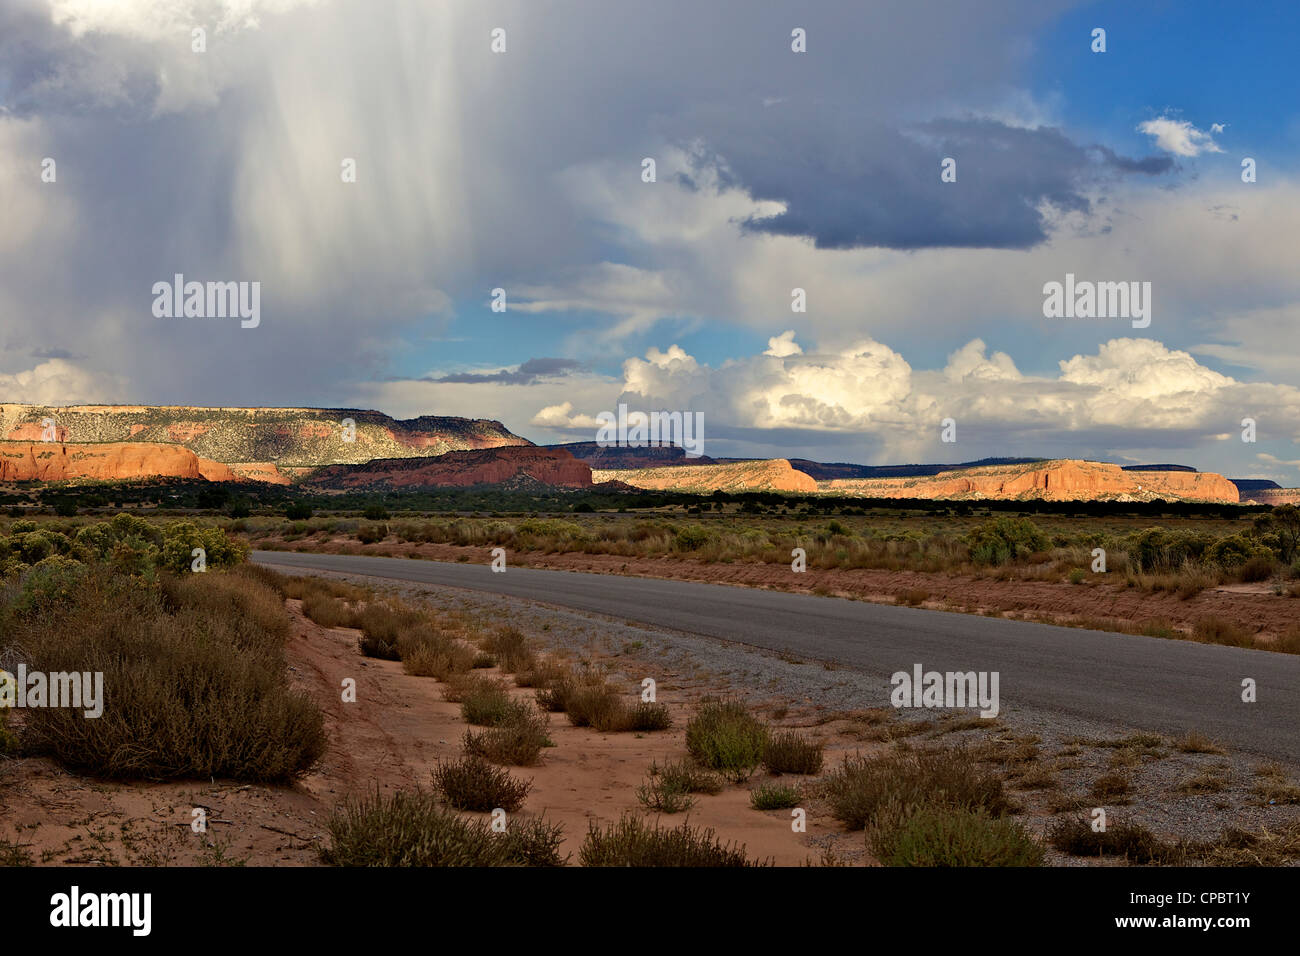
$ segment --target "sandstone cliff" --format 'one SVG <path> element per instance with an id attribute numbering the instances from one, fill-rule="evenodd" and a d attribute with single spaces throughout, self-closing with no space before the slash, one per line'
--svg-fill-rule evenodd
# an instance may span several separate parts
<path id="1" fill-rule="evenodd" d="M 161 477 L 201 479 L 212 481 L 232 481 L 236 477 L 225 465 L 205 459 L 178 445 L 136 442 L 86 444 L 54 442 L 0 441 L 0 481 L 63 481 L 79 479 L 110 480 Z"/>
<path id="2" fill-rule="evenodd" d="M 590 488 L 593 482 L 591 469 L 568 453 L 529 445 L 447 453 L 436 457 L 420 458 L 379 459 L 360 465 L 336 465 L 323 468 L 311 475 L 303 484 L 308 487 L 335 490 L 378 490 L 513 484 L 536 482 L 545 485 L 569 488 Z"/>
<path id="3" fill-rule="evenodd" d="M 974 468 L 922 477 L 893 479 L 837 480 L 821 483 L 824 491 L 868 497 L 960 500 L 965 499 L 1122 500 L 1142 501 L 1155 499 L 1224 502 L 1239 502 L 1238 488 L 1220 474 L 1196 472 L 1126 470 L 1115 464 L 1075 460 L 1059 460 L 1028 464 Z"/>
<path id="4" fill-rule="evenodd" d="M 1264 504 L 1274 506 L 1284 504 L 1295 504 L 1300 505 L 1300 488 L 1278 488 L 1269 489 L 1257 489 L 1240 493 L 1242 503 Z"/>
<path id="5" fill-rule="evenodd" d="M 0 440 L 42 441 L 45 419 L 53 420 L 57 441 L 77 443 L 141 442 L 181 445 L 200 457 L 240 467 L 250 478 L 279 480 L 291 470 L 341 463 L 362 463 L 377 458 L 419 457 L 460 450 L 531 444 L 495 421 L 431 416 L 399 421 L 376 411 L 344 409 L 89 405 L 58 407 L 0 404 Z M 343 425 L 346 418 L 355 422 L 355 435 Z"/>
<path id="6" fill-rule="evenodd" d="M 595 471 L 592 478 L 598 482 L 617 480 L 641 489 L 707 494 L 717 490 L 729 492 L 766 491 L 811 493 L 818 490 L 816 481 L 806 474 L 795 470 L 785 458 L 709 465 L 679 465 L 670 467 Z"/>

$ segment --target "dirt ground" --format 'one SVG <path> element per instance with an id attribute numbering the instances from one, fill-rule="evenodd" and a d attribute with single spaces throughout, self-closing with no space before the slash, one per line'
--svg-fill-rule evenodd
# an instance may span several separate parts
<path id="1" fill-rule="evenodd" d="M 1118 771 L 1132 782 L 1131 792 L 1099 801 L 1170 839 L 1213 839 L 1230 826 L 1277 831 L 1300 818 L 1293 767 L 1257 767 L 1249 758 L 1210 748 L 1187 748 L 1174 741 L 1125 743 L 1129 729 L 1066 727 L 1036 734 L 1001 720 L 986 723 L 958 713 L 919 722 L 902 721 L 893 711 L 837 711 L 802 692 L 819 681 L 805 663 L 773 658 L 765 668 L 754 668 L 753 649 L 715 648 L 711 663 L 737 664 L 732 677 L 703 665 L 704 647 L 668 652 L 672 638 L 642 629 L 621 629 L 615 622 L 519 602 L 507 605 L 480 595 L 368 578 L 363 583 L 439 612 L 499 622 L 503 613 L 545 652 L 607 668 L 632 694 L 646 672 L 655 675 L 659 700 L 670 707 L 675 725 L 665 732 L 609 734 L 571 726 L 562 714 L 550 715 L 553 743 L 536 767 L 510 769 L 534 785 L 523 810 L 562 824 L 572 864 L 590 823 L 611 823 L 627 812 L 654 819 L 635 796 L 651 764 L 685 757 L 684 726 L 695 703 L 705 695 L 740 695 L 769 726 L 798 729 L 826 744 L 826 771 L 852 753 L 875 754 L 903 740 L 921 746 L 962 744 L 1001 770 L 1023 811 L 1018 818 L 1040 837 L 1054 820 L 1097 804 L 1095 782 Z M 293 627 L 287 650 L 293 683 L 318 701 L 325 715 L 329 748 L 315 769 L 291 787 L 235 784 L 228 781 L 123 784 L 80 778 L 38 758 L 0 760 L 0 865 L 16 852 L 41 865 L 317 865 L 330 811 L 348 795 L 429 786 L 436 761 L 458 756 L 467 726 L 436 680 L 404 674 L 400 663 L 362 657 L 355 629 L 326 629 L 303 617 L 298 601 L 288 601 Z M 841 865 L 872 865 L 862 833 L 845 831 L 813 791 L 804 793 L 807 832 L 793 832 L 789 810 L 758 812 L 749 806 L 749 789 L 773 778 L 763 772 L 714 796 L 701 795 L 689 813 L 659 816 L 661 824 L 711 826 L 722 840 L 744 844 L 749 855 L 793 866 L 831 861 Z M 1049 850 L 1048 862 L 1057 865 L 1114 865 L 1115 859 L 1078 859 Z M 343 702 L 344 681 L 356 680 L 357 702 Z M 196 808 L 206 816 L 206 832 L 193 829 Z M 1281 798 L 1260 797 L 1261 783 L 1273 786 Z M 772 676 L 784 670 L 804 674 L 797 681 Z M 839 677 L 826 671 L 822 683 Z"/>
<path id="2" fill-rule="evenodd" d="M 809 568 L 796 574 L 786 565 L 735 562 L 721 565 L 680 557 L 644 558 L 575 553 L 549 554 L 523 552 L 509 555 L 512 565 L 717 583 L 837 596 L 879 603 L 895 603 L 898 595 L 919 590 L 929 595 L 920 606 L 967 613 L 996 614 L 1062 624 L 1085 621 L 1091 624 L 1109 621 L 1132 625 L 1161 621 L 1189 634 L 1198 620 L 1209 615 L 1224 618 L 1255 633 L 1264 644 L 1300 623 L 1300 600 L 1272 594 L 1267 583 L 1219 587 L 1185 599 L 1168 592 L 1147 592 L 1090 579 L 1086 584 L 1028 580 L 1000 580 L 990 577 L 911 571 Z M 363 546 L 350 539 L 290 543 L 286 550 L 406 557 L 440 561 L 490 561 L 490 549 L 442 544 L 384 542 Z"/>
<path id="3" fill-rule="evenodd" d="M 366 658 L 358 651 L 356 630 L 322 628 L 302 616 L 298 601 L 288 601 L 295 626 L 287 650 L 294 684 L 316 699 L 325 713 L 329 746 L 321 762 L 294 787 L 201 783 L 122 784 L 75 777 L 44 758 L 0 761 L 0 839 L 11 841 L 40 865 L 316 865 L 329 812 L 344 796 L 428 786 L 437 759 L 459 757 L 466 724 L 457 705 L 443 700 L 443 683 L 404 674 L 400 663 Z M 627 811 L 641 812 L 635 794 L 651 764 L 685 757 L 684 726 L 694 700 L 713 685 L 694 676 L 660 671 L 658 700 L 673 710 L 674 728 L 650 734 L 609 734 L 570 726 L 563 715 L 551 715 L 550 735 L 556 746 L 546 749 L 541 765 L 510 770 L 534 783 L 525 810 L 564 825 L 564 851 L 576 854 L 591 821 L 610 823 Z M 860 835 L 846 834 L 826 816 L 809 815 L 806 834 L 792 832 L 790 811 L 759 812 L 749 807 L 749 788 L 767 778 L 761 772 L 744 785 L 729 785 L 721 795 L 704 797 L 688 815 L 691 825 L 713 827 L 723 839 L 745 844 L 751 856 L 769 857 L 779 865 L 797 865 L 820 858 L 824 844 L 837 844 L 844 860 L 866 860 Z M 828 766 L 839 761 L 837 751 L 862 748 L 831 723 L 812 730 L 828 742 Z M 342 688 L 347 678 L 356 680 L 356 702 L 344 703 Z M 195 808 L 206 813 L 207 832 L 194 831 Z M 687 815 L 664 817 L 665 826 L 680 823 Z M 797 726 L 800 718 L 791 712 L 782 725 Z M 700 688 L 674 687 L 699 682 Z"/>

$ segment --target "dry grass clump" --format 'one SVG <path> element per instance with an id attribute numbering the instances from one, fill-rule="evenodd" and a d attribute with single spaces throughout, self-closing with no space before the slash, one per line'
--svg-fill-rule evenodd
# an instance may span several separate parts
<path id="1" fill-rule="evenodd" d="M 442 681 L 452 680 L 453 676 L 466 673 L 475 666 L 476 651 L 470 646 L 426 622 L 403 634 L 398 640 L 397 649 L 405 673 L 415 676 L 427 676 Z"/>
<path id="2" fill-rule="evenodd" d="M 500 764 L 528 767 L 536 764 L 543 749 L 554 745 L 548 736 L 548 716 L 529 701 L 509 697 L 502 682 L 475 676 L 471 681 L 479 686 L 468 691 L 462 705 L 470 704 L 470 711 L 477 719 L 494 721 L 483 732 L 467 731 L 463 741 L 464 753 Z"/>
<path id="3" fill-rule="evenodd" d="M 824 744 L 819 741 L 812 741 L 795 731 L 785 730 L 770 733 L 763 752 L 763 764 L 770 773 L 777 774 L 793 774 L 814 775 L 820 773 L 823 765 Z"/>
<path id="4" fill-rule="evenodd" d="M 1045 852 L 1021 823 L 991 814 L 987 809 L 931 803 L 918 808 L 891 802 L 878 813 L 868 832 L 868 841 L 881 865 L 899 867 L 1014 867 L 1042 865 Z"/>
<path id="5" fill-rule="evenodd" d="M 1228 751 L 1203 734 L 1195 731 L 1190 731 L 1173 745 L 1178 751 L 1186 753 L 1223 755 Z"/>
<path id="6" fill-rule="evenodd" d="M 721 792 L 723 785 L 722 780 L 716 775 L 700 768 L 688 761 L 684 760 L 661 767 L 651 764 L 647 781 L 638 788 L 636 794 L 641 804 L 648 809 L 657 812 L 670 814 L 690 809 L 695 804 L 694 795 L 700 793 L 715 794 Z"/>
<path id="7" fill-rule="evenodd" d="M 481 677 L 467 682 L 461 696 L 461 715 L 469 724 L 492 727 L 503 726 L 518 720 L 534 709 L 533 703 L 512 697 L 506 683 L 499 678 Z"/>
<path id="8" fill-rule="evenodd" d="M 600 671 L 593 669 L 577 672 L 567 669 L 557 673 L 537 695 L 538 705 L 551 712 L 564 712 L 571 725 L 578 727 L 591 727 L 602 732 L 652 732 L 671 728 L 672 720 L 668 707 L 659 703 L 642 701 L 630 702 L 611 685 Z"/>
<path id="9" fill-rule="evenodd" d="M 1092 797 L 1098 800 L 1118 802 L 1126 801 L 1132 792 L 1132 784 L 1128 777 L 1118 772 L 1110 772 L 1097 777 L 1093 782 L 1089 791 Z"/>
<path id="10" fill-rule="evenodd" d="M 1244 628 L 1223 618 L 1213 615 L 1206 615 L 1196 620 L 1191 637 L 1192 641 L 1247 648 L 1255 645 L 1253 634 Z"/>
<path id="11" fill-rule="evenodd" d="M 894 803 L 915 808 L 933 804 L 985 810 L 994 815 L 1001 815 L 1014 809 L 1001 778 L 996 774 L 979 769 L 964 747 L 941 750 L 896 752 L 871 757 L 851 756 L 826 777 L 821 790 L 831 806 L 832 815 L 851 829 L 862 829 L 872 823 Z"/>
<path id="12" fill-rule="evenodd" d="M 512 626 L 505 626 L 489 634 L 484 643 L 484 649 L 504 671 L 512 673 L 531 670 L 535 665 L 535 653 L 529 645 L 527 638 L 520 630 Z"/>
<path id="13" fill-rule="evenodd" d="M 376 792 L 361 799 L 347 799 L 337 808 L 326 823 L 331 841 L 320 850 L 323 863 L 340 866 L 472 867 L 505 866 L 562 866 L 568 861 L 558 853 L 562 838 L 562 826 L 545 822 L 542 818 L 512 819 L 504 833 L 494 833 L 486 822 L 465 820 L 441 804 L 432 793 L 418 790 L 384 795 Z"/>
<path id="14" fill-rule="evenodd" d="M 1087 857 L 1116 856 L 1137 864 L 1185 864 L 1190 849 L 1189 845 L 1169 843 L 1160 839 L 1144 826 L 1124 821 L 1112 821 L 1102 830 L 1094 830 L 1091 820 L 1083 818 L 1069 818 L 1056 821 L 1049 829 L 1046 837 L 1049 844 L 1064 853 L 1075 856 Z"/>
<path id="15" fill-rule="evenodd" d="M 569 667 L 562 662 L 552 658 L 534 660 L 533 666 L 514 672 L 515 685 L 522 688 L 537 688 L 541 690 L 547 690 L 570 673 Z"/>
<path id="16" fill-rule="evenodd" d="M 626 867 L 747 867 L 771 865 L 766 861 L 752 861 L 747 858 L 744 847 L 720 843 L 712 829 L 694 828 L 686 824 L 672 829 L 649 825 L 633 817 L 625 817 L 618 822 L 602 829 L 592 824 L 578 855 L 583 866 Z"/>
<path id="17" fill-rule="evenodd" d="M 390 660 L 400 660 L 399 640 L 410 631 L 428 624 L 427 617 L 421 612 L 393 603 L 371 602 L 363 606 L 355 615 L 356 626 L 361 628 L 362 635 L 358 643 L 362 652 L 367 656 Z"/>
<path id="18" fill-rule="evenodd" d="M 322 713 L 310 698 L 289 688 L 284 647 L 290 624 L 280 595 L 255 575 L 214 572 L 162 578 L 157 586 L 101 567 L 88 574 L 71 600 L 22 619 L 0 622 L 7 635 L 27 650 L 30 670 L 103 673 L 103 715 L 89 720 L 79 708 L 32 708 L 25 712 L 22 741 L 32 752 L 48 754 L 70 770 L 99 777 L 119 779 L 229 778 L 262 782 L 288 782 L 307 770 L 323 752 L 325 741 Z"/>
<path id="19" fill-rule="evenodd" d="M 320 626 L 329 628 L 350 627 L 354 626 L 355 613 L 345 602 L 326 593 L 314 591 L 305 595 L 302 599 L 302 612 L 311 620 Z"/>
<path id="20" fill-rule="evenodd" d="M 455 760 L 439 762 L 433 772 L 433 784 L 447 804 L 458 810 L 477 812 L 489 812 L 498 808 L 512 813 L 522 806 L 532 786 L 531 781 L 516 780 L 506 771 L 476 755 L 466 755 Z"/>

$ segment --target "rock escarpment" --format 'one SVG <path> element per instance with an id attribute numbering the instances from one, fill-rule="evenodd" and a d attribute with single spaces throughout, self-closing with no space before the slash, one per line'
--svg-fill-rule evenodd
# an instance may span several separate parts
<path id="1" fill-rule="evenodd" d="M 532 444 L 508 431 L 499 421 L 432 416 L 399 421 L 374 410 L 342 409 L 92 405 L 55 407 L 0 403 L 0 440 L 42 441 L 47 429 L 53 429 L 55 440 L 74 443 L 143 442 L 181 445 L 200 457 L 230 465 L 243 465 L 253 479 L 261 474 L 292 474 L 294 469 L 307 469 L 339 463 L 362 463 L 377 458 L 422 457 L 460 450 Z"/>
<path id="2" fill-rule="evenodd" d="M 965 499 L 1120 500 L 1141 501 L 1159 499 L 1234 503 L 1240 500 L 1236 486 L 1222 475 L 1190 471 L 1148 471 L 1126 470 L 1115 464 L 1077 460 L 1055 460 L 1029 464 L 974 468 L 915 478 L 838 480 L 822 483 L 825 491 L 869 497 L 961 500 Z"/>
<path id="3" fill-rule="evenodd" d="M 21 481 L 115 480 L 157 477 L 203 479 L 211 481 L 232 481 L 236 477 L 225 465 L 205 459 L 178 445 L 136 442 L 123 442 L 90 444 L 58 442 L 0 441 L 0 481 L 10 482 Z"/>
<path id="4" fill-rule="evenodd" d="M 708 465 L 681 465 L 669 467 L 594 471 L 593 476 L 597 482 L 616 480 L 639 489 L 706 494 L 716 491 L 732 492 L 761 491 L 812 493 L 818 490 L 816 481 L 806 474 L 793 468 L 787 459 L 772 459 Z"/>
<path id="5" fill-rule="evenodd" d="M 536 483 L 563 488 L 590 488 L 593 482 L 591 469 L 568 453 L 529 445 L 454 452 L 423 459 L 380 459 L 357 465 L 335 465 L 320 469 L 303 482 L 305 486 L 325 490 L 377 490 L 461 487 Z"/>

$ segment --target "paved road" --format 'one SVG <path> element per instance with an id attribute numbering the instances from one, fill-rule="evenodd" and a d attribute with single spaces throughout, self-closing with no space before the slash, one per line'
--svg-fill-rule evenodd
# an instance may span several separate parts
<path id="1" fill-rule="evenodd" d="M 276 567 L 331 570 L 497 593 L 793 654 L 803 658 L 835 662 L 861 674 L 866 688 L 887 706 L 890 674 L 923 665 L 925 670 L 998 672 L 1002 711 L 1071 716 L 1175 734 L 1195 729 L 1239 750 L 1293 762 L 1300 759 L 1300 655 L 1287 655 L 813 596 L 711 584 L 524 568 L 494 574 L 486 564 L 445 563 L 411 559 L 255 551 L 254 561 Z M 1242 702 L 1242 679 L 1255 679 L 1258 702 Z"/>

